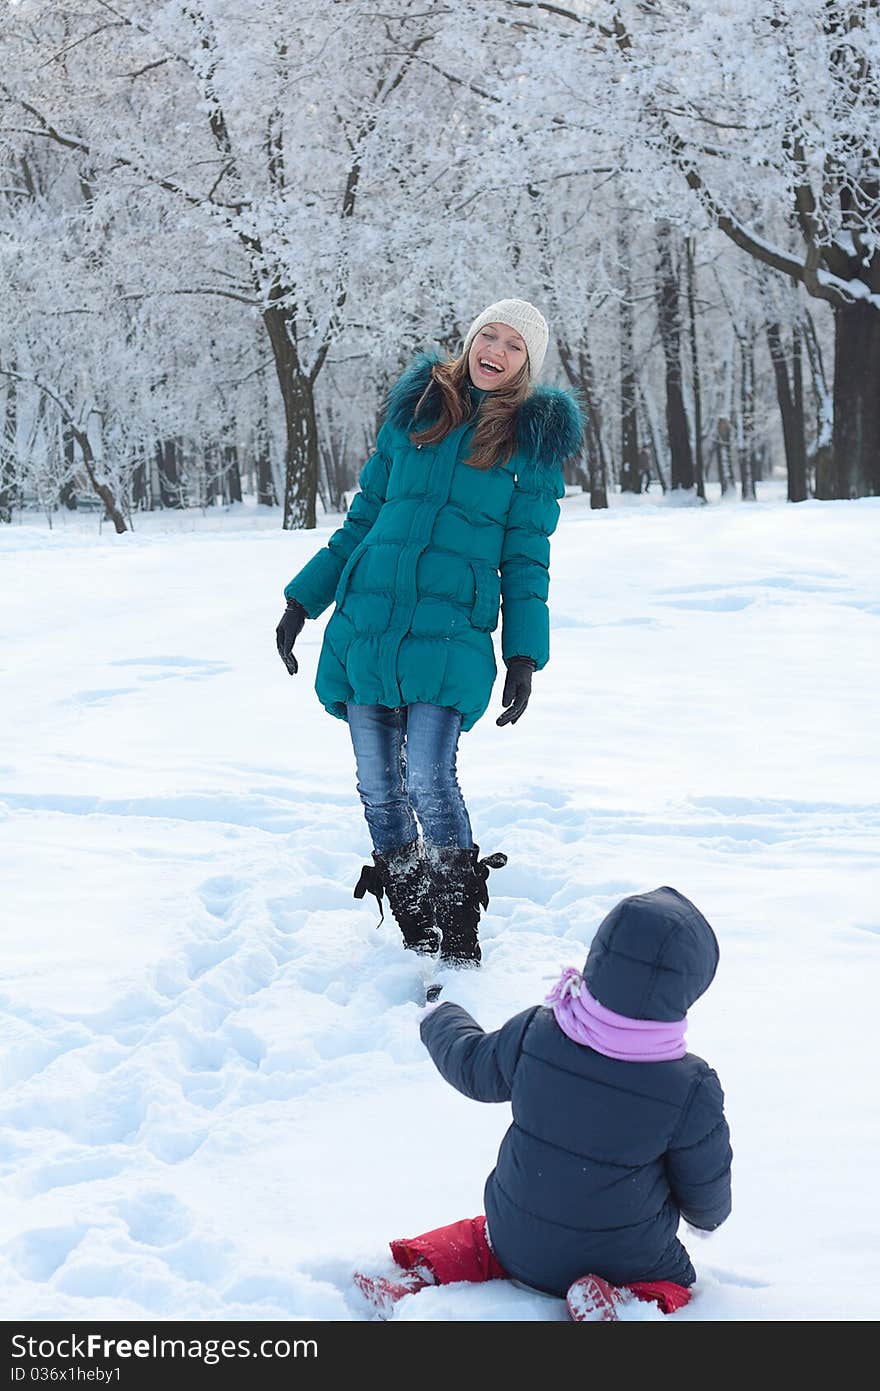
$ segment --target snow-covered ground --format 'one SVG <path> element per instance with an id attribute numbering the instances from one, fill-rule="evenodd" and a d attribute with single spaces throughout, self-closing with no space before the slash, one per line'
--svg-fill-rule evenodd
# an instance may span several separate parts
<path id="1" fill-rule="evenodd" d="M 299 644 L 300 677 L 288 678 L 273 648 L 283 585 L 329 532 L 289 534 L 245 507 L 227 516 L 144 518 L 133 536 L 97 535 L 94 519 L 1 528 L 0 870 L 3 908 L 0 1301 L 6 1318 L 364 1319 L 350 1272 L 386 1263 L 386 1240 L 475 1214 L 510 1108 L 471 1104 L 440 1081 L 418 1039 L 421 967 L 351 890 L 368 850 L 346 727 L 320 709 L 311 684 L 323 623 L 309 624 Z M 720 1232 L 690 1247 L 699 1275 L 695 1299 L 675 1320 L 875 1319 L 880 1276 L 879 1129 L 873 1025 L 880 988 L 877 840 L 880 825 L 878 501 L 673 507 L 652 495 L 593 514 L 582 497 L 567 498 L 553 548 L 553 655 L 518 726 L 496 729 L 495 708 L 461 743 L 460 776 L 482 851 L 506 850 L 510 865 L 493 876 L 482 973 L 446 973 L 444 997 L 461 1001 L 488 1029 L 543 996 L 563 965 L 581 965 L 598 920 L 623 895 L 669 883 L 695 900 L 716 928 L 723 956 L 714 987 L 692 1012 L 688 1045 L 716 1066 L 725 1088 L 734 1149 L 734 1215 Z M 558 1320 L 561 1303 L 499 1283 L 428 1290 L 397 1306 L 400 1320 Z M 637 1305 L 630 1318 L 661 1318 L 652 1306 Z"/>

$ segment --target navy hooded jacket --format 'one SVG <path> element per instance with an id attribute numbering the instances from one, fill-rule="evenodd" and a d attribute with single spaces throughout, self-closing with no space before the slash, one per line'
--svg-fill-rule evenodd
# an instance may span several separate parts
<path id="1" fill-rule="evenodd" d="M 421 1036 L 442 1076 L 467 1097 L 484 1102 L 511 1101 L 513 1119 L 485 1187 L 485 1210 L 493 1251 L 510 1277 L 561 1297 L 576 1278 L 592 1271 L 619 1285 L 632 1281 L 669 1280 L 688 1286 L 697 1278 L 687 1252 L 676 1236 L 680 1217 L 699 1229 L 715 1229 L 730 1215 L 731 1150 L 719 1078 L 704 1060 L 690 1053 L 675 1061 L 645 1063 L 614 1060 L 566 1037 L 547 1006 L 528 1009 L 487 1035 L 463 1008 L 447 1002 L 424 1017 Z M 719 947 L 710 926 L 696 907 L 673 888 L 666 887 L 622 900 L 603 920 L 591 946 L 583 975 L 591 995 L 608 1009 L 635 1019 L 679 1020 L 714 979 Z"/>

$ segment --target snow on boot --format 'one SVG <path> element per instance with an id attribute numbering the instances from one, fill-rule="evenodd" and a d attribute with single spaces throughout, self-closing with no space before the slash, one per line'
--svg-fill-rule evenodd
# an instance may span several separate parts
<path id="1" fill-rule="evenodd" d="M 387 894 L 392 913 L 401 931 L 406 948 L 424 954 L 436 954 L 441 943 L 435 927 L 430 875 L 419 841 L 414 841 L 383 854 L 373 851 L 373 865 L 364 865 L 354 892 L 354 898 L 362 899 L 367 892 L 376 896 L 380 911 L 380 921 L 384 920 L 383 895 Z"/>
<path id="2" fill-rule="evenodd" d="M 485 909 L 489 902 L 487 882 L 490 869 L 502 868 L 507 862 L 507 856 L 499 852 L 479 860 L 479 846 L 470 849 L 430 847 L 425 851 L 433 869 L 435 922 L 440 934 L 440 960 L 447 965 L 478 966 L 481 961 L 481 950 L 477 939 L 481 908 Z"/>
<path id="3" fill-rule="evenodd" d="M 593 1274 L 587 1274 L 574 1282 L 567 1291 L 566 1302 L 571 1319 L 575 1321 L 619 1321 L 618 1308 L 625 1298 L 621 1290 L 611 1285 L 603 1277 Z"/>
<path id="4" fill-rule="evenodd" d="M 394 1307 L 402 1298 L 415 1293 L 435 1282 L 427 1267 L 416 1266 L 408 1270 L 401 1270 L 392 1276 L 373 1275 L 357 1272 L 353 1274 L 353 1282 L 375 1310 L 378 1318 L 386 1320 L 392 1316 Z"/>

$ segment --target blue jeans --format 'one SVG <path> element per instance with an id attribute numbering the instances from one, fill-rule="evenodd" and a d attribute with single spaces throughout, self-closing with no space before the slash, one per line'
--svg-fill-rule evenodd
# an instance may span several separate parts
<path id="1" fill-rule="evenodd" d="M 383 854 L 417 839 L 420 827 L 427 846 L 471 848 L 473 843 L 469 818 L 457 779 L 456 758 L 462 718 L 458 711 L 428 703 L 415 703 L 395 709 L 383 706 L 348 703 L 347 711 L 357 768 L 357 785 L 375 850 Z"/>

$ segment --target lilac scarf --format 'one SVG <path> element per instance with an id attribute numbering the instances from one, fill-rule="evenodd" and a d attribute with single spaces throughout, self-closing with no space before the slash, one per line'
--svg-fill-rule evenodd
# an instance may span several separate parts
<path id="1" fill-rule="evenodd" d="M 608 1057 L 631 1062 L 656 1062 L 682 1058 L 686 1052 L 685 1037 L 687 1018 L 671 1022 L 633 1019 L 616 1013 L 605 1007 L 592 997 L 580 972 L 570 966 L 564 970 L 560 979 L 546 998 L 561 1029 L 573 1041 L 590 1047 Z"/>

